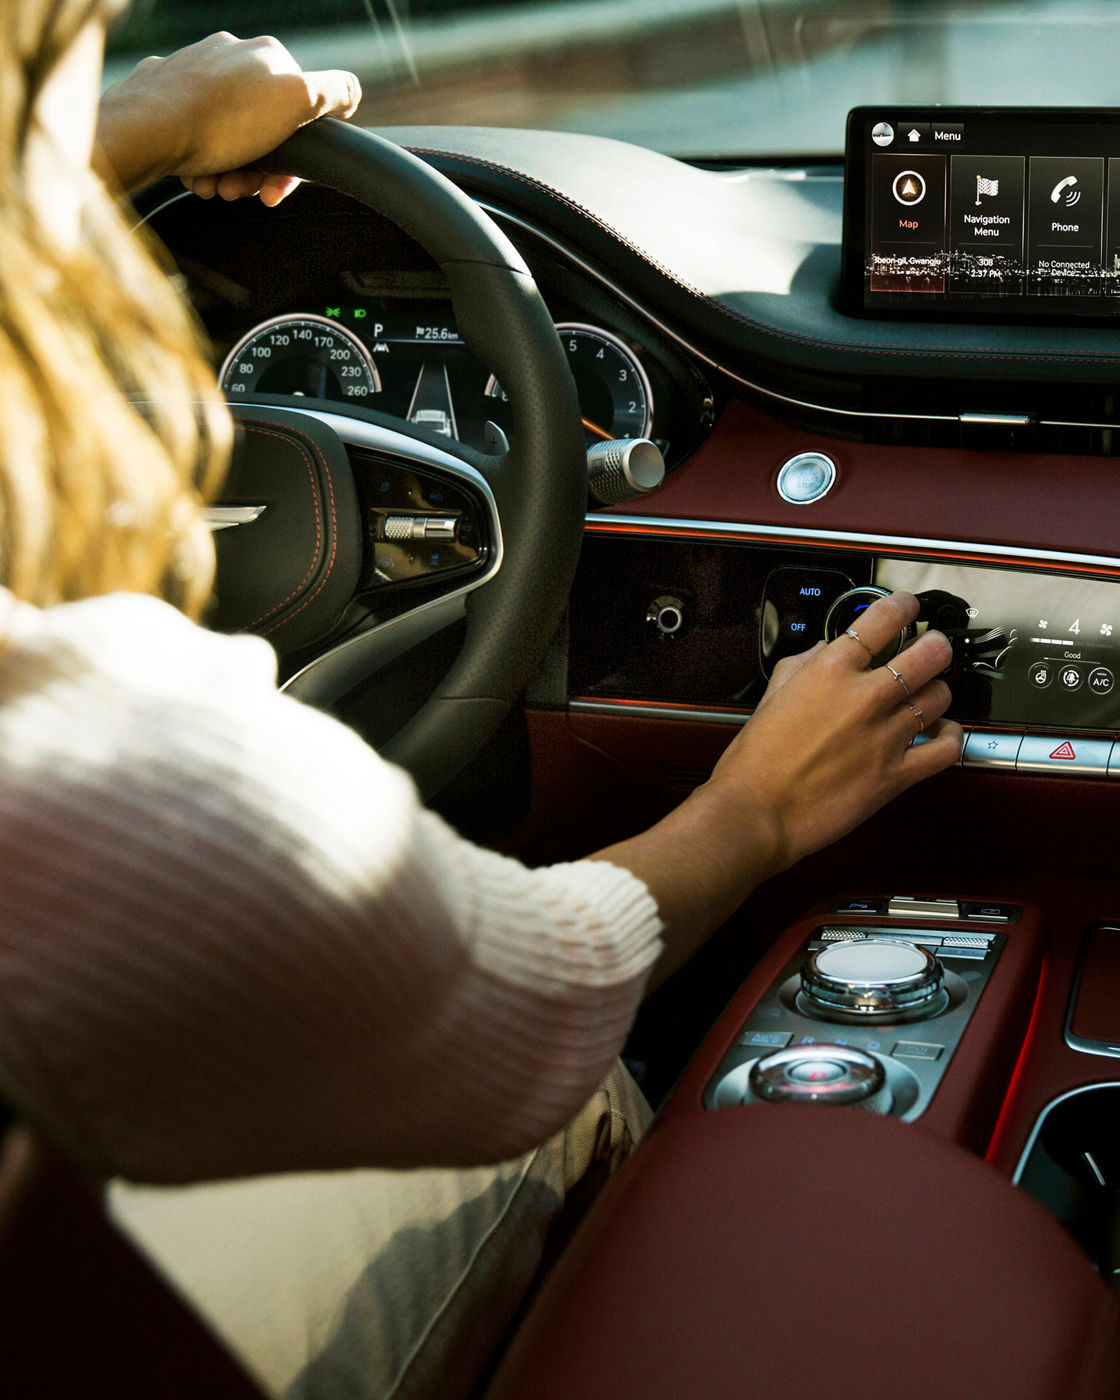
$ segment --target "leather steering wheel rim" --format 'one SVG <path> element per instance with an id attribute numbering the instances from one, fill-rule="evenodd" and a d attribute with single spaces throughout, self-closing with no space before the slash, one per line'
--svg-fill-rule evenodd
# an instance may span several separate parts
<path id="1" fill-rule="evenodd" d="M 420 710 L 382 748 L 383 755 L 409 770 L 425 798 L 433 795 L 477 753 L 524 689 L 562 618 L 578 559 L 587 497 L 585 448 L 574 383 L 553 322 L 523 259 L 497 225 L 452 182 L 406 150 L 372 133 L 328 117 L 299 131 L 260 164 L 327 186 L 370 207 L 398 226 L 436 260 L 448 285 L 461 338 L 500 381 L 509 399 L 513 422 L 511 451 L 485 472 L 498 505 L 504 548 L 501 568 L 467 600 L 466 638 L 455 662 Z"/>

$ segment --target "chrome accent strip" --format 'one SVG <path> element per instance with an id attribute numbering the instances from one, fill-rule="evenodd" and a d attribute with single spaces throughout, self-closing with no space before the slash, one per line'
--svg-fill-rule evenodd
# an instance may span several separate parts
<path id="1" fill-rule="evenodd" d="M 1108 1058 L 1120 1058 L 1120 1043 L 1114 1045 L 1076 1035 L 1071 1029 L 1084 969 L 1085 944 L 1088 931 L 1082 935 L 1082 944 L 1079 950 L 1076 972 L 1071 988 L 1063 1030 L 1063 1038 L 1068 1047 L 1077 1052 Z M 1093 928 L 1111 928 L 1120 939 L 1120 929 L 1106 923 L 1093 925 Z"/>
<path id="2" fill-rule="evenodd" d="M 741 727 L 750 717 L 749 712 L 733 713 L 712 710 L 676 708 L 670 704 L 660 705 L 622 700 L 614 701 L 588 701 L 574 700 L 568 702 L 568 710 L 572 712 L 616 716 L 621 712 L 633 712 L 650 718 L 693 721 L 703 723 L 716 723 Z"/>
<path id="3" fill-rule="evenodd" d="M 974 542 L 778 526 L 761 526 L 742 523 L 699 520 L 671 517 L 663 518 L 591 512 L 585 517 L 589 524 L 611 522 L 652 530 L 685 533 L 727 533 L 748 539 L 759 536 L 793 542 L 806 541 L 819 544 L 859 544 L 885 550 L 902 547 L 942 553 L 979 552 L 994 558 L 1024 559 L 1056 564 L 1082 564 L 1120 570 L 1120 557 L 1071 553 L 1027 547 L 1015 547 Z"/>
<path id="4" fill-rule="evenodd" d="M 389 428 L 320 409 L 267 405 L 270 411 L 317 419 L 332 429 L 347 444 L 382 452 L 447 472 L 469 482 L 483 497 L 489 512 L 492 539 L 491 556 L 484 571 L 456 589 L 337 644 L 289 678 L 280 689 L 308 702 L 323 706 L 341 697 L 358 683 L 411 648 L 464 616 L 466 597 L 494 577 L 503 559 L 503 544 L 499 514 L 494 494 L 485 477 L 475 468 L 446 451 Z"/>
<path id="5" fill-rule="evenodd" d="M 959 416 L 959 421 L 965 425 L 1029 426 L 1035 421 L 1031 415 L 993 412 L 962 412 Z"/>
<path id="6" fill-rule="evenodd" d="M 1036 1120 L 1026 1144 L 1021 1154 L 1011 1179 L 1013 1185 L 1019 1184 L 1027 1163 L 1047 1118 L 1051 1111 L 1065 1101 L 1079 1095 L 1109 1088 L 1120 1088 L 1120 1081 L 1102 1081 L 1088 1085 L 1083 1085 L 1060 1094 L 1046 1105 Z"/>
<path id="7" fill-rule="evenodd" d="M 268 509 L 264 504 L 252 506 L 209 505 L 202 509 L 202 516 L 205 524 L 213 532 L 253 523 Z"/>

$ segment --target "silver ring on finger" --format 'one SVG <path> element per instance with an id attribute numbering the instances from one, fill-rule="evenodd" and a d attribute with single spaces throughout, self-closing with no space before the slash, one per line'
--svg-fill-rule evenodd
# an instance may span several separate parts
<path id="1" fill-rule="evenodd" d="M 845 631 L 843 635 L 851 638 L 857 642 L 865 651 L 870 659 L 874 659 L 874 653 L 868 644 L 864 641 L 855 628 L 850 628 Z"/>
<path id="2" fill-rule="evenodd" d="M 923 711 L 919 708 L 913 705 L 910 701 L 905 701 L 908 708 L 917 722 L 918 726 L 918 734 L 922 734 L 925 729 Z"/>
<path id="3" fill-rule="evenodd" d="M 906 701 L 909 701 L 912 693 L 909 686 L 904 677 L 900 672 L 888 663 L 886 663 L 886 669 L 890 672 L 893 677 L 902 687 Z"/>

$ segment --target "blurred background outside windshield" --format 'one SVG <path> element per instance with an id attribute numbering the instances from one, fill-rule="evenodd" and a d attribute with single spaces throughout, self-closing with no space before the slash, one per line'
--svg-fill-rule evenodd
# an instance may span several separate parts
<path id="1" fill-rule="evenodd" d="M 861 104 L 928 103 L 1120 106 L 1120 9 L 1115 0 L 874 0 L 846 5 L 814 0 L 403 0 L 139 0 L 111 35 L 107 81 L 149 53 L 163 53 L 223 28 L 243 37 L 275 33 L 307 68 L 348 67 L 358 73 L 366 95 L 357 120 L 372 126 L 440 123 L 551 128 L 613 137 L 696 159 L 836 154 L 842 151 L 847 110 Z"/>

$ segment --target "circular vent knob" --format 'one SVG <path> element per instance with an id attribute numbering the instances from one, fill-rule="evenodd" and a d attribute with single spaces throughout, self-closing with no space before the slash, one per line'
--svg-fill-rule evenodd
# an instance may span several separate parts
<path id="1" fill-rule="evenodd" d="M 810 954 L 801 974 L 801 997 L 810 1013 L 854 1019 L 883 1020 L 940 1010 L 945 1000 L 944 975 L 940 962 L 926 949 L 901 940 L 867 939 L 837 942 Z"/>
<path id="2" fill-rule="evenodd" d="M 875 1057 L 852 1047 L 824 1044 L 811 1046 L 794 1046 L 760 1059 L 750 1070 L 749 1090 L 758 1098 L 770 1101 L 852 1104 L 869 1099 L 883 1091 L 885 1078 L 883 1066 Z"/>

